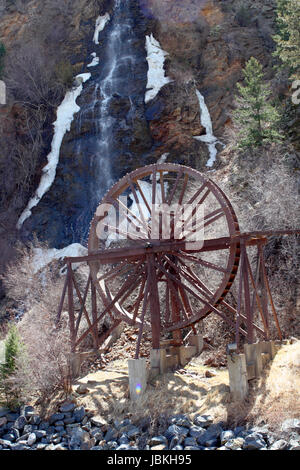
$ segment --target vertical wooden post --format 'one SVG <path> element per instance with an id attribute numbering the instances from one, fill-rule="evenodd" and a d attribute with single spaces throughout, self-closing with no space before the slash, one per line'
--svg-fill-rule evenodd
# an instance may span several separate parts
<path id="1" fill-rule="evenodd" d="M 97 318 L 97 300 L 96 289 L 93 280 L 91 280 L 91 292 L 92 312 L 92 316 L 94 327 L 94 332 L 93 336 L 94 348 L 97 349 L 98 349 L 98 337 Z"/>
<path id="2" fill-rule="evenodd" d="M 261 249 L 262 266 L 263 272 L 264 282 L 266 287 L 270 302 L 274 318 L 278 332 L 280 340 L 282 340 L 282 334 L 279 323 L 278 319 L 277 314 L 273 300 L 269 284 L 266 271 L 264 256 L 262 248 Z"/>
<path id="3" fill-rule="evenodd" d="M 243 254 L 244 261 L 243 262 L 243 272 L 242 272 L 244 288 L 245 311 L 247 322 L 247 338 L 249 343 L 253 343 L 253 311 L 251 308 L 250 289 L 249 282 L 249 278 L 247 262 L 248 260 L 246 248 L 244 240 L 241 240 L 241 250 Z"/>
<path id="4" fill-rule="evenodd" d="M 73 292 L 72 271 L 72 266 L 70 262 L 69 261 L 67 265 L 68 287 L 68 304 L 69 320 L 70 332 L 71 348 L 71 352 L 74 353 L 75 351 L 76 336 L 75 327 L 75 316 L 74 303 Z"/>
<path id="5" fill-rule="evenodd" d="M 151 318 L 152 334 L 152 345 L 153 349 L 160 349 L 160 333 L 161 329 L 160 310 L 160 306 L 158 289 L 156 271 L 155 263 L 155 259 L 153 254 L 148 254 L 147 257 L 148 267 L 149 289 L 149 294 Z"/>

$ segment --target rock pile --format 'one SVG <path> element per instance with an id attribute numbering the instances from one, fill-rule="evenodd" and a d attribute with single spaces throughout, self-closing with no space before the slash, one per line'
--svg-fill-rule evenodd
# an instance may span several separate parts
<path id="1" fill-rule="evenodd" d="M 237 427 L 231 430 L 223 423 L 215 423 L 210 415 L 196 415 L 193 420 L 188 415 L 178 415 L 168 418 L 165 429 L 158 435 L 154 435 L 146 424 L 137 425 L 129 418 L 107 422 L 102 416 L 98 416 L 71 402 L 64 402 L 57 413 L 52 414 L 46 422 L 37 414 L 32 406 L 22 406 L 17 414 L 4 408 L 0 408 L 0 450 L 300 450 L 300 419 L 290 419 L 283 422 L 280 430 L 276 433 L 269 430 L 267 426 L 261 427 Z"/>

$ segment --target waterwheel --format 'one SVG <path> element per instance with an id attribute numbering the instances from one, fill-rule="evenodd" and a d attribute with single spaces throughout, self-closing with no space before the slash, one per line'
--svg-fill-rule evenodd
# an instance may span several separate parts
<path id="1" fill-rule="evenodd" d="M 180 344 L 183 330 L 190 328 L 195 329 L 195 325 L 214 311 L 224 300 L 237 274 L 240 256 L 238 221 L 231 204 L 221 189 L 212 181 L 196 170 L 177 164 L 162 163 L 148 166 L 138 169 L 125 176 L 114 185 L 102 199 L 91 224 L 88 244 L 90 273 L 94 287 L 100 296 L 105 307 L 101 315 L 108 316 L 113 326 L 122 320 L 139 328 L 137 347 L 137 358 L 143 331 L 148 328 L 152 331 L 152 349 L 159 349 L 162 338 L 170 338 Z M 236 235 L 238 243 L 231 243 Z M 101 252 L 101 261 L 95 256 Z"/>

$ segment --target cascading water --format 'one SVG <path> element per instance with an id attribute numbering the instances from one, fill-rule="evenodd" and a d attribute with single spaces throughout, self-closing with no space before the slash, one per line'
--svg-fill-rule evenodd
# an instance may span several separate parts
<path id="1" fill-rule="evenodd" d="M 100 200 L 112 184 L 121 176 L 120 167 L 123 173 L 129 170 L 132 159 L 137 157 L 132 153 L 132 143 L 135 133 L 135 126 L 145 121 L 144 112 L 144 102 L 147 79 L 147 68 L 145 44 L 145 26 L 139 18 L 138 3 L 133 0 L 115 0 L 113 12 L 97 19 L 93 43 L 93 49 L 83 72 L 89 72 L 91 76 L 77 101 L 80 110 L 75 116 L 71 130 L 64 138 L 56 171 L 56 178 L 48 192 L 41 199 L 24 225 L 23 230 L 24 235 L 35 232 L 40 240 L 47 239 L 50 245 L 58 249 L 75 242 L 84 243 L 87 238 L 91 219 Z"/>

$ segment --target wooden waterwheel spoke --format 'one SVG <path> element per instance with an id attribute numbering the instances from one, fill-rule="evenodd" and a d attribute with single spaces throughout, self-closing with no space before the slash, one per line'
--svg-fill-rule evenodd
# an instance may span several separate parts
<path id="1" fill-rule="evenodd" d="M 139 308 L 142 300 L 145 294 L 144 292 L 144 288 L 146 283 L 146 279 L 144 278 L 142 281 L 140 288 L 140 289 L 137 300 L 136 301 L 133 306 L 134 309 L 133 318 L 134 323 L 139 313 Z"/>
<path id="2" fill-rule="evenodd" d="M 113 299 L 110 300 L 108 304 L 97 319 L 95 323 L 87 330 L 83 333 L 81 337 L 77 340 L 76 345 L 76 346 L 90 333 L 92 328 L 94 328 L 95 324 L 98 324 L 103 317 L 113 309 L 115 305 L 120 299 L 128 290 L 132 285 L 136 285 L 137 275 L 137 269 L 136 272 L 128 278 L 125 282 L 122 287 Z M 95 286 L 99 293 L 102 299 L 103 293 L 100 289 L 98 281 L 97 283 L 96 281 Z M 126 319 L 126 314 L 125 316 L 124 314 L 124 319 Z M 127 318 L 128 321 L 129 319 L 130 318 Z M 130 321 L 132 321 L 131 317 Z M 142 262 L 138 263 L 141 264 Z"/>
<path id="3" fill-rule="evenodd" d="M 150 239 L 151 229 L 149 225 L 146 221 L 142 210 L 140 202 L 135 189 L 134 186 L 133 182 L 130 177 L 131 176 L 128 176 L 128 180 L 130 188 L 134 197 L 141 219 L 143 226 L 147 232 L 148 234 L 148 236 Z"/>
<path id="4" fill-rule="evenodd" d="M 167 275 L 176 283 L 192 295 L 198 300 L 202 303 L 204 304 L 208 307 L 224 320 L 231 326 L 234 328 L 235 327 L 235 323 L 228 318 L 227 318 L 225 314 L 215 308 L 214 305 L 207 301 L 201 297 L 195 292 L 180 280 L 179 280 L 174 276 L 166 271 L 162 266 L 158 265 L 157 264 L 158 269 L 160 269 L 164 271 L 166 275 Z M 240 329 L 240 330 L 246 337 L 247 333 L 241 328 Z M 175 330 L 175 325 L 174 328 Z"/>
<path id="5" fill-rule="evenodd" d="M 227 269 L 210 262 L 204 260 L 191 255 L 183 254 L 185 253 L 180 252 L 180 254 L 178 256 L 179 261 L 183 264 L 186 264 L 180 259 L 183 258 L 188 260 L 192 263 L 200 264 L 201 265 L 208 268 L 224 273 L 230 273 L 230 270 Z"/>
<path id="6" fill-rule="evenodd" d="M 152 175 L 152 210 L 154 205 L 155 207 L 156 201 L 156 188 L 157 184 L 156 179 L 156 168 L 154 168 Z"/>
<path id="7" fill-rule="evenodd" d="M 162 203 L 165 204 L 166 200 L 165 195 L 164 180 L 163 176 L 163 172 L 161 170 L 160 175 L 160 181 L 161 191 L 162 199 Z"/>
<path id="8" fill-rule="evenodd" d="M 135 183 L 137 185 L 139 193 L 140 193 L 149 213 L 149 218 L 151 215 L 151 209 L 148 202 L 146 197 L 145 196 L 143 191 L 142 190 L 138 180 L 136 180 Z"/>
<path id="9" fill-rule="evenodd" d="M 139 233 L 143 233 L 146 237 L 147 238 L 148 236 L 146 232 L 145 232 L 141 229 L 142 221 L 130 211 L 130 209 L 121 202 L 118 198 L 114 199 L 112 198 L 108 198 L 109 201 L 113 204 L 116 209 L 121 209 L 124 215 L 129 222 L 131 224 L 135 227 L 137 232 Z M 140 225 L 136 224 L 133 219 L 137 220 L 138 221 Z M 132 216 L 133 218 L 132 220 L 128 215 L 128 214 Z"/>
<path id="10" fill-rule="evenodd" d="M 178 286 L 178 290 L 177 289 L 175 289 L 173 283 L 168 280 L 167 281 L 167 285 L 171 286 L 172 289 L 175 295 L 177 300 L 177 304 L 180 306 L 183 313 L 186 319 L 188 319 L 192 314 L 192 309 L 189 302 L 188 297 L 182 286 Z M 166 265 L 170 265 L 176 273 L 176 274 L 180 280 L 181 269 L 173 262 L 172 262 L 168 256 L 164 255 L 163 258 L 165 262 L 164 268 L 165 267 L 166 269 Z M 179 291 L 181 298 L 181 300 L 178 294 L 178 291 Z"/>
<path id="11" fill-rule="evenodd" d="M 207 227 L 211 224 L 216 221 L 220 218 L 226 215 L 223 208 L 220 208 L 205 216 L 203 221 L 200 222 L 200 225 L 197 225 L 192 228 L 192 230 L 188 230 L 186 233 L 186 227 L 184 231 L 185 235 L 182 239 L 185 239 L 191 234 L 201 230 Z"/>
<path id="12" fill-rule="evenodd" d="M 205 200 L 210 193 L 210 189 L 207 189 L 207 190 L 198 203 L 194 206 L 192 211 L 190 215 L 188 216 L 186 220 L 184 220 L 185 225 L 187 225 L 190 221 L 196 214 L 197 210 L 202 206 Z M 206 181 L 201 187 L 195 194 L 187 203 L 186 206 L 188 207 L 192 206 L 194 202 L 197 198 L 203 191 L 207 185 Z"/>
<path id="13" fill-rule="evenodd" d="M 173 186 L 167 203 L 169 204 L 167 205 L 171 205 L 174 196 L 179 183 L 180 178 L 182 177 L 183 173 L 182 169 L 178 172 L 176 180 Z"/>
<path id="14" fill-rule="evenodd" d="M 132 269 L 132 264 L 123 262 L 122 264 L 115 267 L 116 268 L 111 269 L 100 277 L 97 277 L 98 282 L 99 282 L 105 279 L 106 280 L 116 277 L 118 275 L 124 274 L 125 273 Z"/>
<path id="15" fill-rule="evenodd" d="M 149 276 L 148 276 L 145 290 L 143 304 L 141 316 L 141 322 L 139 332 L 136 349 L 135 359 L 138 359 L 139 357 L 140 346 L 143 332 L 145 317 L 147 309 L 147 307 L 149 299 L 149 286 L 150 288 Z"/>

